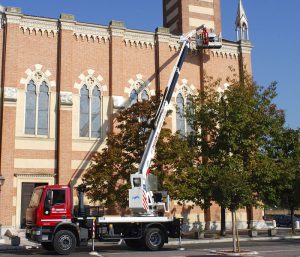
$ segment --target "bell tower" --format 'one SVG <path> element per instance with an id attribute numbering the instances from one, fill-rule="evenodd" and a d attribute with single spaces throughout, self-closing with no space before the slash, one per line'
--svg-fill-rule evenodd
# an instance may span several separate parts
<path id="1" fill-rule="evenodd" d="M 163 0 L 163 17 L 164 27 L 169 28 L 172 34 L 180 35 L 190 31 L 204 24 L 206 25 L 208 29 L 214 29 L 217 35 L 221 32 L 221 21 L 220 4 L 220 0 Z"/>

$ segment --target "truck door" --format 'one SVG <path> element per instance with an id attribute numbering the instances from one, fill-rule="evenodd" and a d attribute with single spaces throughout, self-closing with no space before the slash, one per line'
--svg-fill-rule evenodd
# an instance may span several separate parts
<path id="1" fill-rule="evenodd" d="M 44 226 L 55 226 L 58 222 L 65 221 L 70 221 L 71 219 L 71 213 L 70 200 L 68 196 L 67 198 L 68 192 L 69 191 L 65 188 L 60 188 L 62 189 L 48 189 L 46 195 L 44 204 L 44 208 L 42 220 Z"/>

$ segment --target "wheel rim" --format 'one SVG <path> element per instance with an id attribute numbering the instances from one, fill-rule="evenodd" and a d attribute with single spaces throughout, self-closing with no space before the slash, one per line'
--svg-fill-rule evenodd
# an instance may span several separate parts
<path id="1" fill-rule="evenodd" d="M 161 233 L 155 232 L 153 232 L 150 236 L 150 242 L 153 246 L 157 246 L 161 244 L 162 240 L 162 238 L 160 234 Z"/>
<path id="2" fill-rule="evenodd" d="M 69 250 L 72 246 L 72 238 L 70 236 L 66 235 L 62 235 L 59 239 L 59 244 L 61 249 L 64 250 Z"/>

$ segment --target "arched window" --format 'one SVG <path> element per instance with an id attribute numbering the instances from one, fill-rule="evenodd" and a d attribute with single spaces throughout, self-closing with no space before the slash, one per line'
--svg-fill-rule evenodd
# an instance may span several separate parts
<path id="1" fill-rule="evenodd" d="M 184 114 L 184 99 L 181 93 L 180 92 L 177 96 L 176 101 L 177 110 L 176 111 L 176 130 L 181 132 L 180 133 L 180 134 L 185 135 L 186 131 L 185 121 Z"/>
<path id="2" fill-rule="evenodd" d="M 130 96 L 130 106 L 135 105 L 133 104 L 137 103 L 138 99 L 138 95 L 136 90 L 135 89 L 131 91 Z"/>
<path id="3" fill-rule="evenodd" d="M 101 136 L 101 93 L 98 87 L 99 86 L 95 86 L 92 92 L 91 96 L 90 96 L 88 87 L 85 85 L 81 88 L 80 95 L 80 133 L 80 137 L 97 138 Z"/>
<path id="4" fill-rule="evenodd" d="M 142 95 L 141 93 L 141 97 L 142 101 L 148 101 L 149 100 L 149 96 L 146 90 L 143 90 Z"/>
<path id="5" fill-rule="evenodd" d="M 25 134 L 35 135 L 36 121 L 36 87 L 33 81 L 31 80 L 27 86 L 26 98 L 26 102 L 25 121 Z"/>
<path id="6" fill-rule="evenodd" d="M 100 137 L 100 130 L 101 118 L 100 114 L 101 100 L 100 95 L 101 97 L 100 90 L 97 88 L 99 87 L 94 87 L 92 95 L 92 104 L 91 109 L 92 117 L 92 121 L 91 128 L 92 126 L 91 132 L 91 136 L 94 137 Z"/>
<path id="7" fill-rule="evenodd" d="M 80 101 L 80 136 L 83 137 L 89 137 L 89 92 L 86 85 L 84 85 L 81 89 L 80 94 L 81 92 Z"/>
<path id="8" fill-rule="evenodd" d="M 188 95 L 187 97 L 186 106 L 188 110 L 188 112 L 191 112 L 192 108 L 193 108 L 191 99 L 191 95 Z M 187 119 L 186 120 L 186 133 L 188 134 L 192 132 L 192 128 Z"/>
<path id="9" fill-rule="evenodd" d="M 129 98 L 130 104 L 129 106 L 131 106 L 138 102 L 139 101 L 148 101 L 149 99 L 149 95 L 147 91 L 145 90 L 141 91 L 143 92 L 139 94 L 138 95 L 137 90 L 133 89 L 130 94 L 130 100 Z"/>
<path id="10" fill-rule="evenodd" d="M 47 84 L 44 82 L 43 81 L 40 87 L 40 90 L 38 106 L 38 134 L 41 135 L 48 135 L 48 115 L 49 97 L 48 92 L 49 90 Z"/>
<path id="11" fill-rule="evenodd" d="M 188 121 L 185 115 L 186 115 L 186 111 L 189 111 L 190 108 L 192 108 L 191 96 L 189 95 L 186 96 L 186 100 L 180 92 L 177 96 L 176 101 L 176 109 L 177 107 L 176 114 L 176 130 L 180 132 L 181 135 L 186 135 L 192 132 L 192 128 L 188 122 Z"/>
<path id="12" fill-rule="evenodd" d="M 48 135 L 49 125 L 48 116 L 49 118 L 49 89 L 45 81 L 42 82 L 39 88 L 39 93 L 36 85 L 32 79 L 27 86 L 26 99 L 25 122 L 25 134 L 34 135 Z"/>

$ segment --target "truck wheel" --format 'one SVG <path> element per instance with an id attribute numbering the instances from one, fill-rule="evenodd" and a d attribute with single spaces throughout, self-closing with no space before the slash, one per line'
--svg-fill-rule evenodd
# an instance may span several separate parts
<path id="1" fill-rule="evenodd" d="M 125 244 L 130 248 L 135 249 L 139 249 L 143 247 L 143 242 L 142 244 L 141 240 L 137 239 L 125 239 Z"/>
<path id="2" fill-rule="evenodd" d="M 145 248 L 151 251 L 155 251 L 160 250 L 163 246 L 165 242 L 165 238 L 164 234 L 162 230 L 158 228 L 151 228 L 147 229 L 144 239 Z"/>
<path id="3" fill-rule="evenodd" d="M 67 230 L 60 230 L 55 234 L 53 243 L 54 249 L 58 254 L 63 255 L 68 255 L 75 249 L 76 245 L 76 238 L 74 234 L 71 231 Z"/>
<path id="4" fill-rule="evenodd" d="M 42 242 L 41 244 L 43 249 L 47 250 L 48 251 L 54 251 L 54 248 L 52 243 L 50 242 Z"/>

